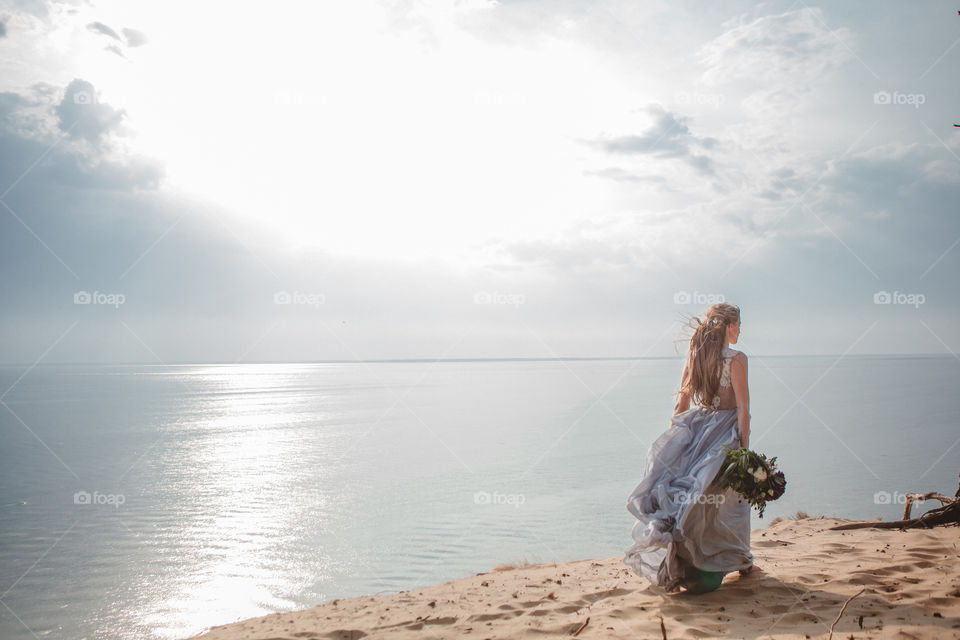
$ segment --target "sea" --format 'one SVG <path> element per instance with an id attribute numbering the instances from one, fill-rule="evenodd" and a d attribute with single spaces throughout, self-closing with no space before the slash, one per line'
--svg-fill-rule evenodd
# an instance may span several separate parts
<path id="1" fill-rule="evenodd" d="M 6 639 L 181 639 L 238 619 L 304 608 L 335 599 L 413 589 L 484 572 L 504 563 L 564 561 L 622 555 L 632 541 L 626 498 L 640 480 L 650 442 L 668 427 L 682 362 L 678 358 L 641 359 L 481 360 L 209 365 L 49 365 L 0 367 L 0 637 Z M 776 459 L 787 480 L 786 494 L 751 521 L 754 529 L 797 513 L 889 521 L 902 516 L 904 492 L 956 492 L 960 467 L 960 360 L 952 356 L 750 356 L 751 448 Z M 940 503 L 926 501 L 914 507 L 915 515 Z"/>

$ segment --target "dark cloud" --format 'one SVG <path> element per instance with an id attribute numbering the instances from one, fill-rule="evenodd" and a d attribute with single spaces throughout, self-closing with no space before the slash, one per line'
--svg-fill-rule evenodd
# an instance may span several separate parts
<path id="1" fill-rule="evenodd" d="M 716 140 L 709 137 L 698 137 L 692 133 L 686 123 L 686 118 L 678 117 L 658 105 L 650 105 L 644 110 L 654 116 L 654 124 L 641 134 L 610 137 L 593 141 L 594 145 L 610 154 L 647 155 L 659 158 L 675 158 L 684 160 L 702 174 L 710 174 L 714 172 L 712 161 L 709 156 L 697 151 L 713 149 L 716 145 Z"/>
<path id="2" fill-rule="evenodd" d="M 86 25 L 87 29 L 92 32 L 110 37 L 120 43 L 125 43 L 129 47 L 133 48 L 147 44 L 148 40 L 147 35 L 138 30 L 127 28 L 122 28 L 123 38 L 112 28 L 104 23 L 95 21 Z M 121 57 L 127 58 L 125 54 L 118 44 L 110 44 L 105 49 Z"/>
<path id="3" fill-rule="evenodd" d="M 111 190 L 119 192 L 157 188 L 163 176 L 162 166 L 155 160 L 122 153 L 112 148 L 105 134 L 115 130 L 123 113 L 105 104 L 95 104 L 93 86 L 82 80 L 74 80 L 67 88 L 66 95 L 59 104 L 54 103 L 61 91 L 50 85 L 37 84 L 26 94 L 0 93 L 0 171 L 11 182 L 38 158 L 43 159 L 31 169 L 32 174 L 42 179 L 48 187 L 53 185 L 83 189 Z M 57 140 L 64 135 L 58 132 L 70 132 L 66 140 Z"/>
<path id="4" fill-rule="evenodd" d="M 63 89 L 44 83 L 37 83 L 31 87 L 28 93 L 22 94 L 11 92 L 0 93 L 0 134 L 5 134 L 15 138 L 22 138 L 40 139 L 58 129 L 53 116 L 54 106 L 61 96 Z"/>
<path id="5" fill-rule="evenodd" d="M 957 272 L 960 247 L 948 250 L 960 235 L 960 224 L 956 204 L 960 199 L 960 183 L 956 179 L 953 158 L 937 145 L 918 145 L 902 153 L 890 154 L 880 147 L 856 156 L 849 156 L 831 163 L 817 190 L 806 196 L 805 200 L 812 200 L 811 209 L 858 253 L 859 257 L 882 276 L 895 275 L 908 281 L 919 277 L 939 259 L 935 271 L 924 277 L 923 285 L 933 287 L 931 280 L 951 278 Z M 938 175 L 930 169 L 938 156 L 944 156 L 950 167 L 948 175 Z"/>
<path id="6" fill-rule="evenodd" d="M 0 20 L 0 37 L 5 37 L 6 35 L 6 25 L 4 21 Z"/>
<path id="7" fill-rule="evenodd" d="M 123 27 L 122 32 L 126 40 L 127 45 L 130 47 L 138 47 L 147 44 L 149 41 L 147 37 L 143 32 L 133 29 Z"/>
<path id="8" fill-rule="evenodd" d="M 100 22 L 93 22 L 86 25 L 86 27 L 89 31 L 105 35 L 118 41 L 121 41 L 120 36 L 110 27 Z"/>
<path id="9" fill-rule="evenodd" d="M 0 120 L 0 124 L 9 124 L 8 118 L 12 116 L 19 109 L 26 105 L 27 101 L 19 94 L 11 92 L 2 92 L 0 95 L 0 115 L 4 116 Z"/>
<path id="10" fill-rule="evenodd" d="M 123 58 L 127 58 L 125 54 L 121 48 L 118 45 L 111 43 L 104 48 L 105 50 L 115 54 L 116 55 Z"/>
<path id="11" fill-rule="evenodd" d="M 122 123 L 124 116 L 123 110 L 117 110 L 107 104 L 99 104 L 93 84 L 81 79 L 74 79 L 68 86 L 62 101 L 56 109 L 60 129 L 74 138 L 82 138 L 94 142 L 106 134 L 117 129 Z"/>
<path id="12" fill-rule="evenodd" d="M 137 156 L 121 159 L 99 158 L 91 162 L 82 156 L 74 154 L 55 154 L 38 172 L 54 183 L 79 189 L 95 189 L 119 191 L 152 190 L 158 188 L 163 176 L 162 167 L 157 161 Z"/>

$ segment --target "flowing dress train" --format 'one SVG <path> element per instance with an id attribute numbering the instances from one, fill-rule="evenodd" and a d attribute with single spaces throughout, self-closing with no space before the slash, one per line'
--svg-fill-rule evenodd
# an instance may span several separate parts
<path id="1" fill-rule="evenodd" d="M 690 592 L 701 593 L 718 588 L 725 574 L 753 566 L 753 556 L 750 550 L 750 504 L 732 489 L 721 491 L 712 483 L 723 462 L 725 445 L 737 447 L 740 440 L 736 408 L 717 408 L 730 403 L 733 396 L 729 376 L 729 362 L 735 351 L 725 348 L 721 374 L 721 390 L 711 407 L 695 406 L 672 417 L 670 427 L 653 442 L 648 451 L 642 479 L 628 497 L 627 510 L 638 519 L 632 529 L 633 544 L 626 550 L 623 562 L 639 575 L 669 592 L 680 585 Z"/>

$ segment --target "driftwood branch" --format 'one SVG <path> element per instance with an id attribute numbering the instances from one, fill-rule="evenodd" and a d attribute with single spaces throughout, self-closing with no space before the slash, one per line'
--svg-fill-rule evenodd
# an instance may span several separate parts
<path id="1" fill-rule="evenodd" d="M 952 503 L 956 498 L 947 497 L 937 492 L 929 492 L 924 494 L 914 493 L 906 493 L 906 503 L 902 520 L 909 520 L 912 507 L 912 503 L 915 501 L 922 501 L 935 499 L 940 501 L 942 505 Z"/>
<path id="2" fill-rule="evenodd" d="M 955 498 L 950 498 L 936 492 L 920 493 L 908 493 L 903 519 L 897 521 L 877 522 L 857 522 L 831 527 L 830 530 L 843 530 L 869 528 L 891 529 L 896 528 L 931 528 L 935 526 L 955 524 L 960 525 L 960 485 Z M 933 509 L 916 518 L 909 518 L 913 500 L 937 499 L 942 503 L 941 507 Z"/>

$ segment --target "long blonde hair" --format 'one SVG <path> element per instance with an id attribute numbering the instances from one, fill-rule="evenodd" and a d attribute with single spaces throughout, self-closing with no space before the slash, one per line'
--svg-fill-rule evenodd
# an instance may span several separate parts
<path id="1" fill-rule="evenodd" d="M 687 326 L 694 330 L 689 342 L 685 370 L 678 393 L 686 393 L 691 401 L 709 407 L 719 390 L 722 350 L 728 325 L 738 322 L 740 318 L 740 310 L 738 306 L 723 302 L 712 305 L 706 309 L 703 320 L 695 316 L 688 321 Z"/>

